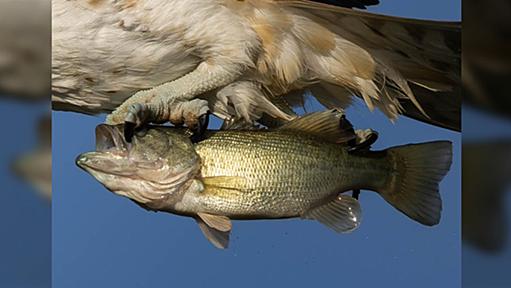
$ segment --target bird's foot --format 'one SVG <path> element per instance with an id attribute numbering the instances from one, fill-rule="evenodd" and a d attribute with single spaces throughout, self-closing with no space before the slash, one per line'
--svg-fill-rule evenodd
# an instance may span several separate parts
<path id="1" fill-rule="evenodd" d="M 370 151 L 371 145 L 375 143 L 378 138 L 378 133 L 375 131 L 371 129 L 367 129 L 365 130 L 357 130 L 355 131 L 356 137 L 350 145 L 349 150 L 350 153 L 354 153 L 366 151 Z"/>
<path id="2" fill-rule="evenodd" d="M 149 123 L 163 123 L 169 121 L 176 126 L 180 126 L 184 124 L 193 131 L 192 141 L 200 141 L 208 125 L 209 115 L 208 101 L 201 99 L 195 99 L 188 101 L 183 101 L 175 100 L 170 102 L 158 101 L 139 101 L 141 102 L 127 101 L 107 117 L 106 123 L 114 125 L 124 123 L 124 135 L 127 141 L 131 142 L 133 136 L 138 129 Z"/>

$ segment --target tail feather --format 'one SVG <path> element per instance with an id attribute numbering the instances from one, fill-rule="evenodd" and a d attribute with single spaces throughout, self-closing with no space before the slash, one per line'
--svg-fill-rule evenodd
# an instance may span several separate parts
<path id="1" fill-rule="evenodd" d="M 444 177 L 450 168 L 452 160 L 452 143 L 448 141 L 433 142 L 400 146 L 388 149 L 387 152 L 391 160 L 396 173 L 387 182 L 387 186 L 379 191 L 384 199 L 396 208 L 411 218 L 425 225 L 432 226 L 438 224 L 440 220 L 442 207 L 442 201 L 439 192 L 439 183 Z"/>

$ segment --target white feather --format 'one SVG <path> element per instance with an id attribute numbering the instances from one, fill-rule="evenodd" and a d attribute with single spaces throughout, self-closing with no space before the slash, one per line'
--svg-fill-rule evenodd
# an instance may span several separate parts
<path id="1" fill-rule="evenodd" d="M 433 22 L 418 22 L 368 14 L 307 1 L 230 0 L 53 0 L 53 60 L 52 71 L 54 108 L 91 113 L 111 111 L 137 91 L 154 87 L 180 78 L 194 70 L 202 63 L 220 68 L 227 76 L 221 79 L 234 79 L 229 83 L 208 83 L 207 96 L 217 88 L 220 92 L 214 97 L 209 97 L 212 109 L 219 115 L 244 118 L 248 121 L 254 121 L 264 112 L 283 119 L 291 117 L 269 102 L 273 96 L 285 95 L 294 90 L 305 90 L 318 82 L 337 85 L 338 93 L 329 88 L 331 96 L 317 95 L 325 103 L 349 103 L 348 90 L 364 99 L 370 110 L 377 107 L 393 120 L 403 111 L 398 99 L 409 99 L 424 114 L 407 81 L 425 86 L 446 87 L 451 73 L 438 73 L 434 64 L 446 59 L 449 53 L 441 35 L 433 30 L 425 34 L 433 43 L 418 43 L 410 34 L 406 25 L 421 28 L 435 27 Z M 432 53 L 417 52 L 422 44 Z M 414 56 L 407 59 L 398 53 Z M 420 79 L 420 75 L 427 75 L 426 79 Z M 439 25 L 447 30 L 451 27 Z M 402 47 L 402 51 L 391 50 Z M 338 98 L 328 101 L 327 97 Z"/>

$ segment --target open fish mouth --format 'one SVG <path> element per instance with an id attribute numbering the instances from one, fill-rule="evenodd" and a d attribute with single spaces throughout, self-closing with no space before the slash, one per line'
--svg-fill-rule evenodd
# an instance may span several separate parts
<path id="1" fill-rule="evenodd" d="M 95 131 L 96 137 L 96 152 L 119 151 L 128 151 L 130 144 L 125 140 L 123 132 L 122 125 L 112 125 L 102 124 L 97 126 Z"/>
<path id="2" fill-rule="evenodd" d="M 138 131 L 131 144 L 125 140 L 123 125 L 110 125 L 102 124 L 96 127 L 96 151 L 82 153 L 75 160 L 76 165 L 88 173 L 105 186 L 109 190 L 119 195 L 127 197 L 141 203 L 151 203 L 157 207 L 166 197 L 182 187 L 185 182 L 193 177 L 198 169 L 199 162 L 194 158 L 183 164 L 170 165 L 165 157 L 170 149 L 181 149 L 177 145 L 173 148 L 166 142 L 170 139 L 164 138 L 165 134 L 155 132 L 161 139 L 153 136 L 145 137 L 146 130 Z"/>
<path id="3" fill-rule="evenodd" d="M 124 139 L 122 125 L 111 125 L 101 124 L 96 127 L 96 151 L 89 152 L 80 154 L 76 159 L 76 164 L 83 169 L 89 172 L 94 171 L 108 174 L 130 176 L 135 173 L 135 169 L 129 156 L 131 145 Z"/>

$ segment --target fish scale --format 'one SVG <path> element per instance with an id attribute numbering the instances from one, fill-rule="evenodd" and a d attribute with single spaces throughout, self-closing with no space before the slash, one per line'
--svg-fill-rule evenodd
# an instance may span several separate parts
<path id="1" fill-rule="evenodd" d="M 384 159 L 377 159 L 353 156 L 348 153 L 346 147 L 338 144 L 328 143 L 321 139 L 300 133 L 284 131 L 267 132 L 261 131 L 220 131 L 196 145 L 195 149 L 201 158 L 201 177 L 235 176 L 246 180 L 236 187 L 236 193 L 229 189 L 214 188 L 201 194 L 200 203 L 206 207 L 208 213 L 218 213 L 234 218 L 255 218 L 264 215 L 271 218 L 299 217 L 307 210 L 334 197 L 339 193 L 362 184 L 369 187 L 379 185 L 386 177 L 391 165 Z"/>

